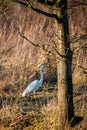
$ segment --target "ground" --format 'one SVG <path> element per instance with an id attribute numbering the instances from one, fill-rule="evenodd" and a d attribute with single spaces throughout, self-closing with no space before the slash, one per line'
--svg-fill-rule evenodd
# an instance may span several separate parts
<path id="1" fill-rule="evenodd" d="M 22 98 L 19 90 L 15 93 L 16 89 L 15 91 L 11 91 L 4 88 L 2 93 L 0 93 L 0 130 L 56 130 L 58 129 L 57 124 L 57 119 L 58 115 L 57 110 L 57 87 L 55 83 L 55 85 L 49 84 L 45 84 L 36 92 L 35 97 L 33 93 L 28 94 L 26 97 Z M 74 99 L 75 115 L 81 119 L 76 125 L 72 127 L 68 127 L 68 129 L 66 130 L 87 130 L 87 93 L 87 86 L 79 86 L 79 85 L 74 87 L 74 91 L 73 93 Z"/>

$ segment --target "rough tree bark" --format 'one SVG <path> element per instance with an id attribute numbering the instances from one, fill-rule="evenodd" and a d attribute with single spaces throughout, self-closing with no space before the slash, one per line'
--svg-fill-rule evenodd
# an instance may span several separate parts
<path id="1" fill-rule="evenodd" d="M 58 116 L 58 130 L 64 130 L 66 125 L 68 124 L 68 120 L 69 122 L 74 116 L 73 98 L 73 94 L 72 79 L 72 73 L 71 69 L 72 59 L 72 53 L 70 49 L 69 36 L 68 19 L 66 11 L 67 13 L 67 0 L 60 0 L 59 4 L 59 8 L 60 8 L 58 12 L 58 16 L 61 18 L 62 16 L 62 19 L 60 23 L 58 22 L 60 21 L 56 21 L 56 27 L 57 25 L 56 29 L 57 29 L 56 31 L 58 35 L 59 39 L 57 42 L 58 47 L 58 51 L 61 55 L 62 56 L 58 55 L 57 56 L 57 67 L 58 83 L 58 113 L 59 111 Z"/>

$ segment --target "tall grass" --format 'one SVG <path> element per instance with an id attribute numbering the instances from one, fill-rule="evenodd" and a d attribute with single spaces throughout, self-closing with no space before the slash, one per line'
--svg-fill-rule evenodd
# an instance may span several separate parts
<path id="1" fill-rule="evenodd" d="M 17 93 L 13 93 L 11 92 L 7 95 L 4 91 L 1 95 L 0 93 L 0 124 L 4 126 L 6 129 L 13 130 L 58 130 L 57 122 L 58 114 L 57 96 L 57 89 L 55 85 L 53 85 L 45 84 L 40 90 L 36 92 L 35 97 L 34 97 L 33 93 L 29 94 L 24 98 L 22 98 L 20 93 L 23 91 L 17 91 Z M 83 95 L 78 95 L 77 93 L 77 96 L 74 96 L 74 100 L 75 110 L 76 115 L 79 115 L 84 117 L 83 121 L 72 128 L 68 126 L 65 126 L 65 130 L 86 130 L 87 126 L 87 110 L 86 112 L 87 106 L 87 97 Z M 76 90 L 75 91 L 76 93 Z M 77 92 L 78 94 L 78 91 Z"/>

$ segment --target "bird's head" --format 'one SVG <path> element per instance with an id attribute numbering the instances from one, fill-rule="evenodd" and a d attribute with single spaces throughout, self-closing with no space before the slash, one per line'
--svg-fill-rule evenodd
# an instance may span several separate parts
<path id="1" fill-rule="evenodd" d="M 42 69 L 46 67 L 45 63 L 44 65 L 43 63 L 40 67 L 40 69 Z"/>

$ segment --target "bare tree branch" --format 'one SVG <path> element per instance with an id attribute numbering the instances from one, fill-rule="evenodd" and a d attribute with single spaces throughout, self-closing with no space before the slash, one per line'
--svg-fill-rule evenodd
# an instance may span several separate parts
<path id="1" fill-rule="evenodd" d="M 79 66 L 83 71 L 86 75 L 87 73 L 87 68 L 84 67 L 80 65 Z"/>
<path id="2" fill-rule="evenodd" d="M 34 46 L 39 48 L 47 53 L 47 54 L 52 55 L 56 58 L 59 59 L 58 56 L 57 58 L 55 52 L 61 57 L 66 58 L 66 56 L 59 53 L 57 49 L 55 47 L 55 51 L 48 50 L 49 49 L 45 48 L 46 47 L 42 45 L 41 47 L 39 43 L 37 44 L 28 39 L 25 35 L 24 37 L 24 34 L 20 33 L 22 32 L 19 32 L 20 36 L 26 40 L 31 44 Z"/>
<path id="3" fill-rule="evenodd" d="M 62 22 L 62 18 L 60 18 L 57 14 L 53 13 L 50 13 L 42 10 L 37 7 L 34 6 L 34 4 L 31 4 L 33 3 L 29 0 L 30 1 L 24 0 L 26 1 L 20 0 L 13 0 L 16 2 L 24 5 L 29 7 L 35 11 L 48 17 L 55 18 L 60 24 Z"/>
<path id="4" fill-rule="evenodd" d="M 9 8 L 12 4 L 13 2 L 13 0 L 7 0 L 9 1 L 1 0 L 0 3 L 0 14 L 3 14 L 1 13 L 5 14 L 5 13 Z"/>
<path id="5" fill-rule="evenodd" d="M 77 35 L 71 36 L 69 39 L 70 43 L 73 43 L 78 41 L 82 39 L 83 40 L 87 40 L 87 34 L 83 34 L 85 35 L 80 34 L 77 38 Z"/>
<path id="6" fill-rule="evenodd" d="M 87 6 L 87 0 L 73 0 L 75 1 L 71 0 L 68 2 L 69 7 L 68 5 L 67 11 L 68 10 L 69 10 L 75 7 L 82 6 Z"/>
<path id="7" fill-rule="evenodd" d="M 83 46 L 87 44 L 87 42 L 84 43 L 78 47 L 74 50 L 73 49 L 73 53 L 74 53 L 78 52 L 82 47 L 83 49 Z"/>
<path id="8" fill-rule="evenodd" d="M 40 49 L 45 51 L 46 53 L 54 55 L 54 53 L 47 49 L 43 46 L 40 46 L 39 42 L 38 44 L 37 44 L 33 42 L 30 40 L 20 32 L 19 31 L 20 36 L 26 40 L 31 44 L 36 47 L 40 48 Z"/>

